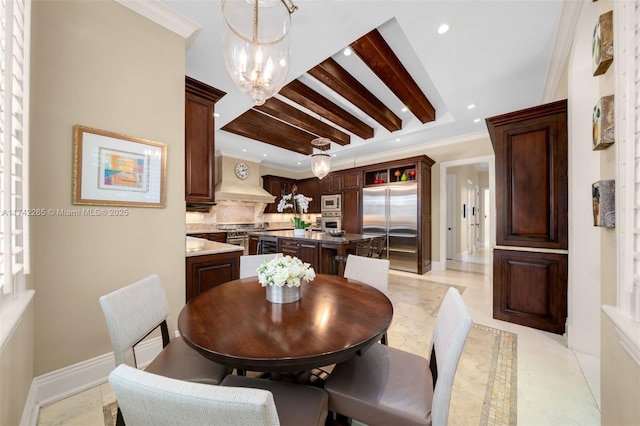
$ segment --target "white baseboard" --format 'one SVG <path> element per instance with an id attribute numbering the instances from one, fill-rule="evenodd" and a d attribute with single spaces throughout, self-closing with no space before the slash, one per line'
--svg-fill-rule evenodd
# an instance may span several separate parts
<path id="1" fill-rule="evenodd" d="M 445 270 L 444 263 L 443 263 L 439 261 L 432 261 L 431 264 L 431 268 L 432 270 L 443 271 Z"/>
<path id="2" fill-rule="evenodd" d="M 23 412 L 20 425 L 36 426 L 40 408 L 96 386 L 107 382 L 109 373 L 116 367 L 113 352 L 106 354 L 35 377 L 32 381 Z M 139 368 L 144 368 L 157 356 L 162 349 L 162 340 L 160 336 L 143 342 L 136 346 L 136 356 Z"/>

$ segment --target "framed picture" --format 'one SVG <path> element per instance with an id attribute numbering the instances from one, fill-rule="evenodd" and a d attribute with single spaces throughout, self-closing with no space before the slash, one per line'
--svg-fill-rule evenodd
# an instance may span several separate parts
<path id="1" fill-rule="evenodd" d="M 165 207 L 167 145 L 160 143 L 78 125 L 74 125 L 73 204 L 118 206 Z"/>
<path id="2" fill-rule="evenodd" d="M 609 11 L 599 17 L 599 19 L 594 29 L 592 43 L 592 63 L 593 75 L 596 76 L 603 74 L 607 71 L 613 60 L 613 12 Z"/>
<path id="3" fill-rule="evenodd" d="M 592 131 L 593 135 L 592 148 L 594 150 L 602 150 L 607 148 L 615 142 L 615 138 L 614 105 L 614 95 L 609 95 L 600 99 L 594 108 L 592 122 Z"/>

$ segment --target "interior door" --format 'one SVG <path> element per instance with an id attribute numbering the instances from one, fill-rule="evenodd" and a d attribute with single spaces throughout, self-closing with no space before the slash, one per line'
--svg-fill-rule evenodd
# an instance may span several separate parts
<path id="1" fill-rule="evenodd" d="M 447 231 L 446 236 L 446 259 L 453 261 L 455 249 L 455 241 L 456 230 L 455 226 L 456 220 L 456 175 L 452 174 L 448 174 L 446 178 L 447 179 L 446 184 L 447 191 L 446 198 L 446 227 Z"/>
<path id="2" fill-rule="evenodd" d="M 467 253 L 470 255 L 474 253 L 475 249 L 475 233 L 474 206 L 474 202 L 475 198 L 474 193 L 474 186 L 472 182 L 468 179 L 467 186 L 467 204 L 466 215 L 467 237 Z"/>

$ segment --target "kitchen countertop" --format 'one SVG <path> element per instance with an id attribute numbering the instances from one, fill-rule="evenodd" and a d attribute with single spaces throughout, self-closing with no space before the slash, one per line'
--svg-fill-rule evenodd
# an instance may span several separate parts
<path id="1" fill-rule="evenodd" d="M 297 239 L 316 242 L 327 242 L 335 244 L 347 244 L 363 240 L 374 238 L 374 235 L 346 233 L 340 237 L 332 237 L 329 233 L 320 231 L 316 232 L 314 231 L 310 237 L 307 231 L 304 236 L 295 236 L 293 230 L 282 230 L 278 231 L 260 231 L 250 232 L 249 235 L 257 235 L 274 236 L 278 238 L 286 238 Z"/>
<path id="2" fill-rule="evenodd" d="M 207 240 L 198 238 L 186 237 L 186 249 L 185 253 L 186 257 L 204 255 L 217 254 L 245 250 L 241 246 L 217 242 Z"/>
<path id="3" fill-rule="evenodd" d="M 220 230 L 209 228 L 193 228 L 195 229 L 190 229 L 186 231 L 187 236 L 188 235 L 192 234 L 217 233 L 225 233 L 228 231 L 224 230 Z"/>

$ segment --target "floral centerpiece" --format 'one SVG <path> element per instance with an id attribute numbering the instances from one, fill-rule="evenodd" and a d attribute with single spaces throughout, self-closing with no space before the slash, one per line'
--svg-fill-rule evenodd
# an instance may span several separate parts
<path id="1" fill-rule="evenodd" d="M 266 261 L 257 269 L 259 282 L 263 287 L 267 287 L 267 300 L 276 303 L 287 303 L 296 301 L 300 299 L 300 287 L 303 281 L 308 282 L 312 281 L 315 277 L 315 270 L 308 264 L 295 257 L 278 255 L 274 258 Z"/>
<path id="2" fill-rule="evenodd" d="M 291 220 L 294 226 L 294 229 L 299 229 L 304 230 L 313 224 L 305 221 L 299 215 L 307 212 L 309 204 L 312 199 L 311 197 L 307 197 L 302 194 L 298 193 L 297 185 L 293 185 L 292 193 L 283 195 L 277 207 L 277 212 L 282 212 L 290 208 L 295 215 Z"/>

